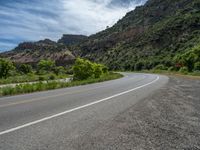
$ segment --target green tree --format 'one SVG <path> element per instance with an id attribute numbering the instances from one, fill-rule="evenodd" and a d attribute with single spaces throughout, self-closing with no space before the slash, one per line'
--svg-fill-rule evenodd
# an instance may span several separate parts
<path id="1" fill-rule="evenodd" d="M 19 71 L 24 74 L 27 74 L 32 72 L 32 66 L 27 64 L 22 64 L 18 67 L 18 71 Z"/>
<path id="2" fill-rule="evenodd" d="M 153 69 L 158 70 L 167 70 L 167 66 L 166 68 L 163 64 L 160 64 L 158 65 Z"/>
<path id="3" fill-rule="evenodd" d="M 6 59 L 0 59 L 0 78 L 6 78 L 10 75 L 9 74 L 10 71 L 15 69 L 15 68 L 12 62 Z"/>
<path id="4" fill-rule="evenodd" d="M 143 62 L 137 62 L 134 67 L 134 70 L 139 71 L 141 71 L 144 65 Z"/>
<path id="5" fill-rule="evenodd" d="M 194 70 L 196 71 L 200 71 L 200 62 L 196 62 L 194 66 Z"/>
<path id="6" fill-rule="evenodd" d="M 90 78 L 100 78 L 103 74 L 107 74 L 108 72 L 108 68 L 105 66 L 101 64 L 93 63 L 88 60 L 84 59 L 78 58 L 76 61 L 74 66 L 73 67 L 74 79 L 77 80 L 84 80 Z"/>
<path id="7" fill-rule="evenodd" d="M 67 70 L 62 66 L 59 66 L 54 68 L 54 73 L 57 75 L 62 74 L 66 74 Z"/>
<path id="8" fill-rule="evenodd" d="M 74 66 L 73 67 L 74 79 L 77 80 L 83 80 L 88 79 L 88 78 L 93 76 L 94 69 L 93 68 L 93 64 L 89 61 L 84 59 L 78 58 L 76 61 Z"/>
<path id="9" fill-rule="evenodd" d="M 177 66 L 177 63 L 179 68 L 183 67 L 187 67 L 189 72 L 193 71 L 194 67 L 195 67 L 195 63 L 199 62 L 200 60 L 200 45 L 198 45 L 196 46 L 190 50 L 187 50 L 185 53 L 177 55 L 175 58 L 175 62 Z"/>
<path id="10" fill-rule="evenodd" d="M 104 65 L 102 65 L 102 70 L 103 74 L 107 74 L 108 72 L 108 67 Z"/>
<path id="11" fill-rule="evenodd" d="M 49 60 L 40 60 L 40 62 L 38 64 L 38 72 L 41 73 L 52 72 L 54 69 L 56 65 L 55 66 L 55 61 Z"/>
<path id="12" fill-rule="evenodd" d="M 93 68 L 94 66 L 94 76 L 95 78 L 99 78 L 103 73 L 102 68 L 103 70 L 103 65 L 98 64 L 94 64 Z"/>

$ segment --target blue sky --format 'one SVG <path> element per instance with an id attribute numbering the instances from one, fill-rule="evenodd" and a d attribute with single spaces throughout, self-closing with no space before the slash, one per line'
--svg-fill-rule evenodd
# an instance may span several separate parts
<path id="1" fill-rule="evenodd" d="M 35 41 L 47 38 L 57 41 L 63 34 L 81 34 L 88 35 L 93 34 L 106 28 L 106 26 L 111 26 L 115 23 L 121 18 L 129 11 L 134 9 L 137 5 L 141 5 L 147 0 L 0 0 L 0 51 L 10 50 L 14 48 L 18 43 L 25 41 Z"/>

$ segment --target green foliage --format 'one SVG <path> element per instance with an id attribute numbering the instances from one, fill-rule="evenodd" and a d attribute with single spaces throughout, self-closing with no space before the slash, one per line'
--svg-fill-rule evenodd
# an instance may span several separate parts
<path id="1" fill-rule="evenodd" d="M 88 41 L 81 44 L 76 48 L 82 57 L 88 58 L 106 64 L 111 70 L 133 70 L 137 71 L 154 69 L 158 65 L 163 65 L 167 68 L 172 67 L 177 71 L 182 67 L 186 66 L 191 73 L 194 69 L 194 64 L 196 61 L 196 55 L 191 54 L 184 56 L 186 60 L 179 59 L 179 62 L 173 61 L 173 59 L 177 54 L 181 55 L 191 50 L 191 48 L 200 43 L 200 33 L 199 29 L 200 23 L 200 14 L 199 12 L 200 0 L 180 0 L 176 1 L 170 0 L 153 0 L 146 5 L 139 7 L 133 11 L 129 12 L 128 14 L 112 27 L 90 37 Z"/>
<path id="2" fill-rule="evenodd" d="M 200 71 L 200 62 L 196 62 L 194 65 L 194 70 L 196 71 Z"/>
<path id="3" fill-rule="evenodd" d="M 93 73 L 93 66 L 92 62 L 91 62 L 88 60 L 78 58 L 76 61 L 74 66 L 73 67 L 74 79 L 77 80 L 84 80 L 90 78 L 88 77 L 92 77 Z"/>
<path id="4" fill-rule="evenodd" d="M 176 65 L 177 64 L 179 64 L 178 68 L 179 67 L 187 67 L 189 72 L 193 71 L 194 70 L 198 69 L 198 62 L 200 62 L 200 45 L 198 45 L 194 47 L 190 50 L 187 50 L 185 53 L 177 55 L 175 58 Z M 195 64 L 197 65 L 195 68 Z"/>
<path id="5" fill-rule="evenodd" d="M 158 70 L 167 70 L 167 66 L 166 68 L 163 64 L 160 64 L 158 65 L 153 69 Z"/>
<path id="6" fill-rule="evenodd" d="M 108 71 L 108 67 L 104 65 L 102 65 L 102 71 L 105 75 L 106 74 L 110 71 Z"/>
<path id="7" fill-rule="evenodd" d="M 181 67 L 179 71 L 180 72 L 184 74 L 187 74 L 188 72 L 188 68 L 186 67 Z"/>
<path id="8" fill-rule="evenodd" d="M 93 78 L 85 80 L 77 81 L 67 82 L 69 83 L 63 82 L 52 82 L 42 83 L 42 82 L 31 84 L 24 84 L 18 85 L 15 87 L 8 87 L 0 88 L 0 96 L 11 95 L 26 93 L 32 93 L 32 92 L 48 90 L 61 88 L 74 86 L 81 85 L 90 84 L 92 83 L 105 81 L 119 78 L 123 77 L 123 75 L 116 73 L 108 73 L 103 75 L 99 78 Z"/>
<path id="9" fill-rule="evenodd" d="M 142 70 L 144 65 L 142 61 L 141 63 L 140 61 L 136 63 L 134 67 L 134 70 L 137 71 L 141 71 Z"/>
<path id="10" fill-rule="evenodd" d="M 96 78 L 98 78 L 103 74 L 102 67 L 103 69 L 102 65 L 98 64 L 94 64 L 93 66 L 94 72 L 94 77 Z"/>
<path id="11" fill-rule="evenodd" d="M 49 80 L 55 80 L 56 79 L 56 75 L 55 74 L 52 74 L 49 76 Z"/>
<path id="12" fill-rule="evenodd" d="M 44 81 L 46 78 L 43 76 L 39 76 L 39 81 Z"/>
<path id="13" fill-rule="evenodd" d="M 0 59 L 0 78 L 6 78 L 10 75 L 9 74 L 10 71 L 15 69 L 15 68 L 12 62 L 6 59 Z"/>
<path id="14" fill-rule="evenodd" d="M 101 64 L 93 63 L 88 60 L 79 58 L 76 61 L 74 67 L 73 65 L 74 80 L 84 80 L 90 78 L 98 78 L 102 76 L 104 74 L 108 73 L 108 68 L 105 66 Z"/>
<path id="15" fill-rule="evenodd" d="M 24 74 L 32 73 L 33 70 L 31 65 L 25 64 L 21 64 L 21 66 L 20 64 L 18 68 L 17 68 L 19 72 L 23 73 Z"/>
<path id="16" fill-rule="evenodd" d="M 168 70 L 169 72 L 176 71 L 175 67 L 171 66 L 173 67 L 169 67 Z"/>
<path id="17" fill-rule="evenodd" d="M 59 67 L 55 67 L 53 71 L 56 75 L 59 75 L 66 74 L 67 70 L 62 66 L 57 66 Z"/>
<path id="18" fill-rule="evenodd" d="M 50 60 L 40 60 L 40 62 L 38 64 L 38 71 L 41 75 L 42 74 L 48 73 L 53 71 L 55 67 L 56 66 L 54 61 Z"/>

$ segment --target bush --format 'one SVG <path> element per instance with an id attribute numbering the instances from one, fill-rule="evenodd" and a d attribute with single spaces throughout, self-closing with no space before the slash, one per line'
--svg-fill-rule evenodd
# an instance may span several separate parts
<path id="1" fill-rule="evenodd" d="M 55 80 L 56 79 L 56 75 L 52 74 L 49 76 L 49 80 Z"/>
<path id="2" fill-rule="evenodd" d="M 137 71 L 141 71 L 144 65 L 143 62 L 137 62 L 134 67 L 134 70 Z"/>
<path id="3" fill-rule="evenodd" d="M 193 48 L 188 50 L 184 53 L 182 54 L 176 55 L 174 59 L 176 64 L 178 64 L 178 67 L 182 67 L 184 66 L 188 68 L 188 71 L 192 72 L 190 71 L 194 70 L 195 64 L 196 63 L 200 61 L 200 45 L 198 45 L 194 47 Z"/>
<path id="4" fill-rule="evenodd" d="M 200 71 L 200 62 L 198 62 L 194 64 L 194 71 Z"/>
<path id="5" fill-rule="evenodd" d="M 21 64 L 18 68 L 18 71 L 24 74 L 32 73 L 32 67 L 29 65 L 25 64 Z"/>
<path id="6" fill-rule="evenodd" d="M 66 74 L 67 70 L 62 66 L 58 66 L 60 67 L 56 67 L 54 68 L 54 72 L 57 76 L 58 75 Z"/>
<path id="7" fill-rule="evenodd" d="M 44 81 L 46 78 L 43 76 L 39 76 L 39 81 Z"/>
<path id="8" fill-rule="evenodd" d="M 102 66 L 98 64 L 94 64 L 93 68 L 94 66 L 94 76 L 95 78 L 99 78 L 103 73 L 102 69 L 103 67 Z"/>
<path id="9" fill-rule="evenodd" d="M 38 64 L 38 72 L 41 74 L 45 74 L 49 72 L 52 72 L 54 70 L 55 66 L 55 62 L 51 60 L 41 60 Z"/>
<path id="10" fill-rule="evenodd" d="M 12 70 L 15 70 L 15 68 L 12 62 L 6 59 L 0 59 L 0 78 L 7 78 L 9 76 L 9 72 Z"/>
<path id="11" fill-rule="evenodd" d="M 88 60 L 78 58 L 76 61 L 74 67 L 73 65 L 74 80 L 84 80 L 90 78 L 100 78 L 103 74 L 107 74 L 108 72 L 108 68 L 105 66 L 101 64 L 93 63 Z"/>
<path id="12" fill-rule="evenodd" d="M 73 67 L 74 79 L 77 80 L 84 80 L 90 78 L 88 77 L 92 77 L 94 71 L 93 69 L 93 65 L 90 61 L 83 59 L 78 58 L 76 61 L 74 66 Z"/>
<path id="13" fill-rule="evenodd" d="M 186 74 L 188 73 L 188 68 L 186 67 L 181 67 L 179 71 L 180 72 Z"/>
<path id="14" fill-rule="evenodd" d="M 103 65 L 102 68 L 103 73 L 106 74 L 108 73 L 108 67 L 107 67 Z"/>
<path id="15" fill-rule="evenodd" d="M 170 67 L 169 66 L 168 71 L 172 72 L 170 71 L 174 71 L 177 70 L 173 67 Z"/>
<path id="16" fill-rule="evenodd" d="M 166 67 L 162 64 L 158 65 L 153 69 L 158 70 L 167 70 L 167 67 Z"/>

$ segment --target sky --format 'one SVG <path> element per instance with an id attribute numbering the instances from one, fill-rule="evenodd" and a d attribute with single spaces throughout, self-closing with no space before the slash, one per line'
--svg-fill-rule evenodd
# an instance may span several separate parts
<path id="1" fill-rule="evenodd" d="M 47 38 L 56 41 L 64 34 L 75 34 L 90 35 L 98 32 L 105 29 L 108 26 L 112 26 L 129 11 L 133 10 L 136 6 L 144 4 L 147 0 L 0 0 L 0 52 L 10 50 L 12 49 L 20 43 L 26 41 L 35 41 L 45 39 Z"/>

